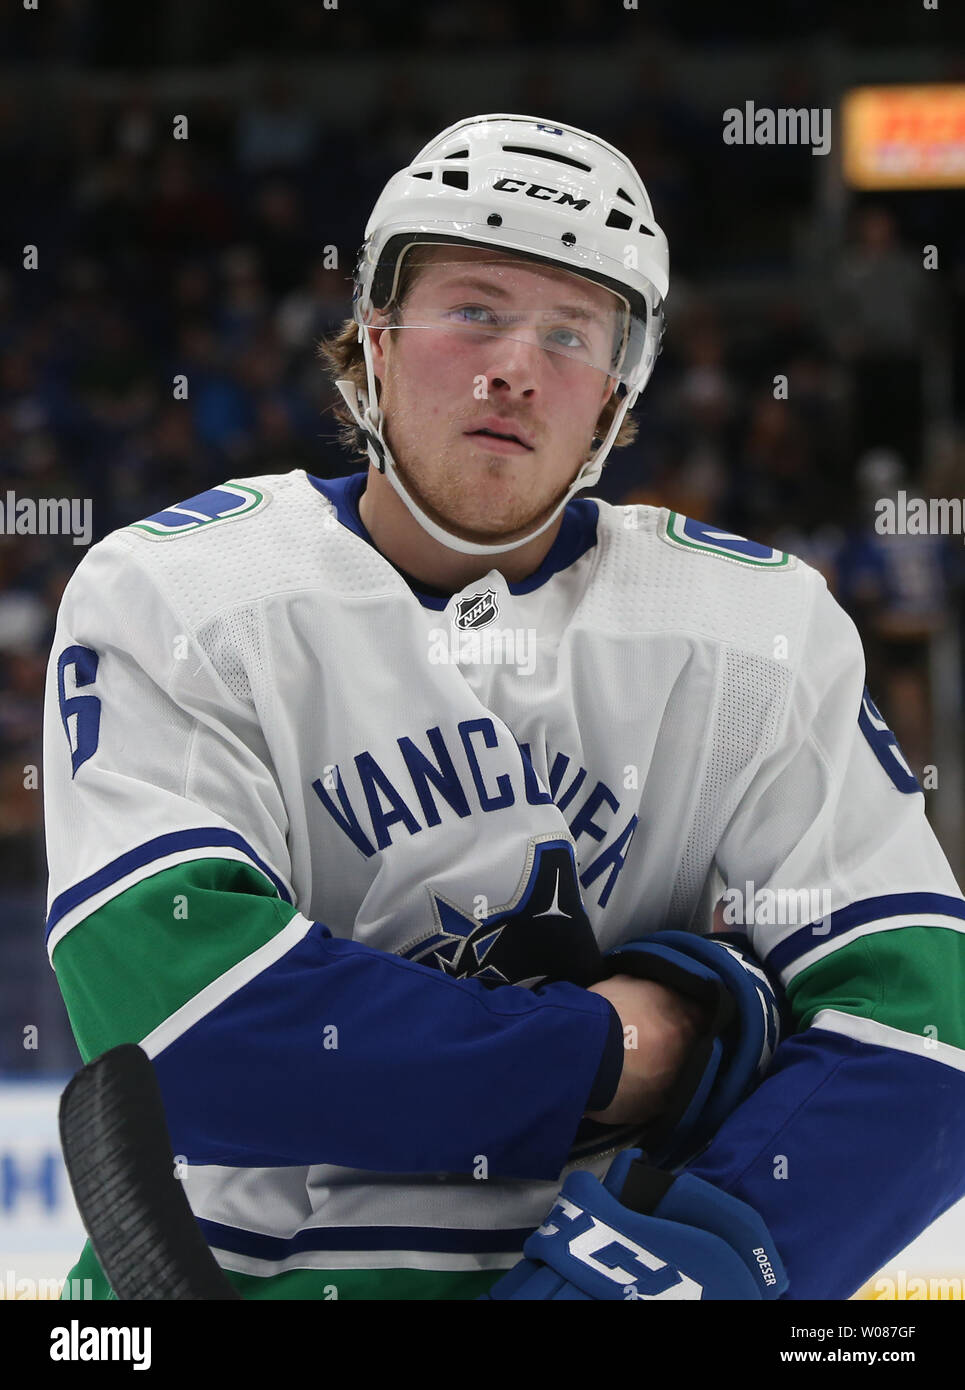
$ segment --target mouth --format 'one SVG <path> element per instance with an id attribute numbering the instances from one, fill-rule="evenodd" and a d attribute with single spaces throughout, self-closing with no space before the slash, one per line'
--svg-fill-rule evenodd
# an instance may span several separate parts
<path id="1" fill-rule="evenodd" d="M 466 437 L 479 441 L 484 447 L 500 452 L 533 452 L 533 446 L 524 435 L 511 429 L 501 427 L 501 423 L 493 422 L 482 425 L 471 431 L 465 431 Z"/>

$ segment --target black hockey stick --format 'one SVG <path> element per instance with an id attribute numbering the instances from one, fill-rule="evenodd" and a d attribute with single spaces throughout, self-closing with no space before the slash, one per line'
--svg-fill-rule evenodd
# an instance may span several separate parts
<path id="1" fill-rule="evenodd" d="M 118 1300 L 231 1300 L 240 1298 L 216 1262 L 201 1233 L 174 1169 L 174 1157 L 158 1084 L 151 1061 L 138 1045 L 124 1044 L 107 1051 L 76 1073 L 61 1096 L 59 1111 L 60 1138 L 76 1204 L 104 1273 Z"/>

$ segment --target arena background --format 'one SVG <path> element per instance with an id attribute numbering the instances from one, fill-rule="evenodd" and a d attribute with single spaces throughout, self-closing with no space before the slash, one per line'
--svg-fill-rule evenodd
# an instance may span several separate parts
<path id="1" fill-rule="evenodd" d="M 56 1096 L 79 1061 L 42 943 L 45 908 L 41 743 L 43 676 L 60 593 L 84 551 L 71 536 L 16 534 L 8 498 L 70 498 L 93 519 L 89 540 L 230 477 L 302 468 L 325 477 L 358 470 L 339 449 L 315 342 L 349 313 L 351 273 L 366 217 L 384 182 L 430 135 L 467 114 L 511 110 L 583 126 L 619 146 L 636 162 L 671 244 L 672 280 L 664 354 L 638 407 L 639 439 L 609 459 L 598 496 L 666 505 L 795 552 L 821 568 L 864 634 L 872 692 L 926 790 L 927 810 L 960 881 L 965 863 L 962 757 L 963 535 L 878 535 L 874 503 L 894 496 L 965 500 L 965 44 L 950 0 L 846 5 L 788 0 L 779 7 L 569 0 L 547 7 L 508 0 L 321 0 L 257 6 L 226 0 L 13 0 L 0 14 L 0 175 L 6 207 L 0 231 L 0 701 L 0 1298 L 49 1293 L 73 1261 L 82 1239 L 58 1157 Z M 842 161 L 848 92 L 896 84 L 941 88 L 956 117 L 889 127 L 875 155 L 915 188 L 856 188 Z M 899 1257 L 864 1297 L 909 1296 L 960 1297 L 965 1267 L 965 1212 L 960 1206 Z M 726 144 L 723 112 L 759 108 L 829 109 L 834 120 L 829 154 L 798 145 Z M 174 395 L 179 373 L 191 383 L 187 400 Z"/>

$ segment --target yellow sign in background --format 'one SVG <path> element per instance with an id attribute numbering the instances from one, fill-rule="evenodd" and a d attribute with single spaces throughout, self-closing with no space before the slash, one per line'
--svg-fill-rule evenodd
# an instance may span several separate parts
<path id="1" fill-rule="evenodd" d="M 852 188 L 866 190 L 965 187 L 965 85 L 937 84 L 866 87 L 851 90 L 843 100 L 841 125 L 844 179 Z"/>

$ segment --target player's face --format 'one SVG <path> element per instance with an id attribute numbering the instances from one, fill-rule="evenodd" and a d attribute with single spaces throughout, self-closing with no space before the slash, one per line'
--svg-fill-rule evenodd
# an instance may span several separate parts
<path id="1" fill-rule="evenodd" d="M 468 539 L 523 536 L 549 514 L 589 454 L 599 414 L 616 383 L 607 373 L 621 308 L 614 294 L 577 276 L 476 248 L 438 247 L 418 274 L 402 308 L 401 327 L 373 330 L 373 355 L 388 442 L 406 488 L 428 513 Z"/>

